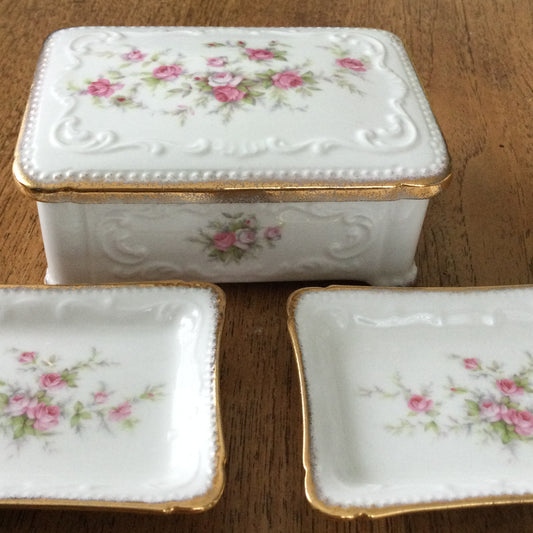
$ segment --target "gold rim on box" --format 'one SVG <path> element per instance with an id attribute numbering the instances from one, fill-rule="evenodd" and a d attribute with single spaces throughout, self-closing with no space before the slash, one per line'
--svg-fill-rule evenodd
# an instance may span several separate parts
<path id="1" fill-rule="evenodd" d="M 452 177 L 449 166 L 443 174 L 414 180 L 408 178 L 388 181 L 363 181 L 359 182 L 337 181 L 308 181 L 299 183 L 295 181 L 280 182 L 275 180 L 258 182 L 230 180 L 197 182 L 188 184 L 136 183 L 117 183 L 91 180 L 65 181 L 55 184 L 41 184 L 27 176 L 22 169 L 17 154 L 13 166 L 16 182 L 22 192 L 35 200 L 43 202 L 63 202 L 74 201 L 86 203 L 103 203 L 117 201 L 128 202 L 145 202 L 156 201 L 160 203 L 185 202 L 194 203 L 243 202 L 322 202 L 341 201 L 345 202 L 363 200 L 377 201 L 407 199 L 425 199 L 433 197 L 449 185 Z"/>
<path id="2" fill-rule="evenodd" d="M 311 444 L 309 403 L 305 377 L 301 347 L 298 338 L 295 316 L 295 312 L 301 297 L 305 294 L 311 292 L 324 292 L 352 290 L 356 291 L 435 292 L 458 292 L 493 291 L 533 287 L 526 285 L 492 286 L 482 287 L 418 287 L 414 288 L 406 287 L 373 287 L 361 286 L 333 285 L 328 287 L 308 287 L 297 290 L 290 295 L 287 303 L 288 325 L 291 341 L 296 361 L 299 379 L 302 409 L 303 427 L 303 464 L 305 472 L 304 486 L 307 499 L 312 507 L 328 515 L 344 519 L 353 519 L 361 517 L 380 518 L 413 512 L 454 509 L 496 505 L 533 503 L 533 494 L 509 495 L 502 495 L 465 498 L 447 501 L 432 501 L 410 504 L 387 505 L 379 507 L 341 506 L 327 503 L 319 496 L 313 475 Z"/>
<path id="3" fill-rule="evenodd" d="M 154 502 L 86 499 L 40 498 L 0 498 L 0 507 L 21 507 L 42 508 L 75 509 L 81 510 L 86 509 L 133 512 L 160 513 L 164 514 L 179 513 L 195 513 L 207 511 L 217 503 L 222 495 L 225 484 L 225 476 L 224 469 L 226 458 L 221 419 L 219 383 L 219 359 L 221 335 L 225 317 L 225 295 L 221 288 L 216 285 L 206 282 L 187 282 L 179 280 L 174 281 L 139 283 L 128 282 L 120 284 L 84 285 L 56 285 L 52 286 L 42 285 L 0 285 L 0 289 L 46 290 L 51 291 L 70 290 L 74 291 L 92 288 L 102 289 L 136 287 L 140 288 L 159 287 L 177 287 L 209 289 L 214 293 L 217 317 L 217 324 L 215 333 L 213 382 L 216 420 L 215 453 L 215 470 L 211 486 L 204 494 L 184 500 Z"/>

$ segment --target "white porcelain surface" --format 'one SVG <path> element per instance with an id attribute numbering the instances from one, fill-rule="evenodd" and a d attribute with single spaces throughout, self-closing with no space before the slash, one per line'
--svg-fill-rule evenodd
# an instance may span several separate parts
<path id="1" fill-rule="evenodd" d="M 533 461 L 533 287 L 482 290 L 340 289 L 304 292 L 297 301 L 295 321 L 303 368 L 308 409 L 310 463 L 307 482 L 322 509 L 335 514 L 378 513 L 387 506 L 397 512 L 404 506 L 442 502 L 460 506 L 462 499 L 492 496 L 497 501 L 505 501 L 505 495 L 533 494 L 531 475 Z"/>
<path id="2" fill-rule="evenodd" d="M 215 378 L 216 325 L 220 319 L 216 292 L 204 287 L 155 286 L 151 287 L 95 288 L 0 289 L 0 441 L 3 451 L 0 460 L 0 498 L 5 505 L 11 499 L 46 499 L 47 505 L 59 500 L 95 500 L 100 503 L 135 502 L 142 504 L 188 501 L 203 497 L 211 491 L 216 473 L 220 474 L 223 450 L 218 449 Z"/>
<path id="3" fill-rule="evenodd" d="M 67 182 L 155 183 L 162 187 L 189 182 L 240 180 L 270 180 L 306 182 L 318 179 L 372 181 L 435 176 L 446 171 L 448 160 L 445 144 L 403 45 L 396 36 L 381 30 L 345 28 L 170 28 L 85 27 L 60 30 L 49 38 L 42 53 L 20 150 L 22 171 L 37 185 L 44 186 Z"/>
<path id="4" fill-rule="evenodd" d="M 406 285 L 414 280 L 416 273 L 414 258 L 418 238 L 428 200 L 400 200 L 393 202 L 308 202 L 265 204 L 191 204 L 187 205 L 38 203 L 48 264 L 47 282 L 69 284 L 87 281 L 94 283 L 137 280 L 185 279 L 224 282 L 331 278 L 358 280 L 380 285 Z"/>

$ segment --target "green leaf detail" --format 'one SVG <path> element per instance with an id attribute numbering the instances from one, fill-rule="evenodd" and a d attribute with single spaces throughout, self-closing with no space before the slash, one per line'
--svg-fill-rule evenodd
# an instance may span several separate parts
<path id="1" fill-rule="evenodd" d="M 479 416 L 480 408 L 479 410 L 479 406 L 476 401 L 466 399 L 465 402 L 467 406 L 467 411 L 470 416 Z"/>
<path id="2" fill-rule="evenodd" d="M 0 394 L 0 409 L 2 409 L 3 410 L 7 405 L 9 401 L 9 397 L 7 394 L 1 393 Z"/>
<path id="3" fill-rule="evenodd" d="M 13 438 L 18 439 L 24 436 L 25 429 L 25 425 L 26 417 L 22 415 L 21 416 L 13 417 L 10 420 L 11 425 L 13 430 Z"/>
<path id="4" fill-rule="evenodd" d="M 135 426 L 139 421 L 140 420 L 132 418 L 128 418 L 124 420 L 123 420 L 121 424 L 121 427 L 126 430 L 130 430 L 134 428 Z"/>
<path id="5" fill-rule="evenodd" d="M 424 429 L 426 431 L 432 431 L 438 434 L 439 432 L 439 428 L 436 422 L 434 421 L 432 421 L 425 424 Z"/>
<path id="6" fill-rule="evenodd" d="M 76 388 L 77 386 L 76 382 L 77 376 L 77 372 L 73 372 L 65 371 L 61 373 L 61 377 L 66 383 L 69 388 Z"/>

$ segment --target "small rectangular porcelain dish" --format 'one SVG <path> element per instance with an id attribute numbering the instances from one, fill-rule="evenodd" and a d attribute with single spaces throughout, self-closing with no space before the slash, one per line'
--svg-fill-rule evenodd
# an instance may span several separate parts
<path id="1" fill-rule="evenodd" d="M 325 289 L 303 289 L 293 294 L 288 304 L 289 324 L 299 369 L 304 416 L 304 446 L 305 486 L 308 499 L 315 508 L 337 517 L 352 518 L 362 515 L 377 517 L 413 511 L 533 501 L 533 287 L 462 289 L 393 289 L 333 287 Z"/>
<path id="2" fill-rule="evenodd" d="M 219 411 L 217 366 L 218 348 L 224 312 L 224 295 L 217 287 L 206 284 L 174 284 L 84 287 L 0 287 L 0 441 L 2 448 L 0 463 L 0 506 L 64 507 L 163 512 L 207 510 L 217 502 L 223 490 L 225 458 Z"/>
<path id="3" fill-rule="evenodd" d="M 445 142 L 403 45 L 397 37 L 382 30 L 345 28 L 94 27 L 79 27 L 56 31 L 46 42 L 40 58 L 15 155 L 14 172 L 21 189 L 37 201 L 48 266 L 47 283 L 67 284 L 174 279 L 195 279 L 219 282 L 306 279 L 352 279 L 380 285 L 410 284 L 416 276 L 414 255 L 428 201 L 449 182 L 450 164 Z"/>

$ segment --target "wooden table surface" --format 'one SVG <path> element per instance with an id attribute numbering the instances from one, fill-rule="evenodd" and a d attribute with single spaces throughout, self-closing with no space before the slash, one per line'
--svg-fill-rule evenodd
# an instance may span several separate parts
<path id="1" fill-rule="evenodd" d="M 249 0 L 91 0 L 0 0 L 0 24 L 0 118 L 0 284 L 42 284 L 46 266 L 35 205 L 15 188 L 11 173 L 12 155 L 40 47 L 47 34 L 62 27 L 88 25 L 352 26 L 375 27 L 390 30 L 404 39 L 449 146 L 455 175 L 451 186 L 431 202 L 417 253 L 419 286 L 472 286 L 533 283 L 533 142 L 532 127 L 533 5 L 530 0 L 276 0 L 261 2 Z M 227 484 L 222 498 L 212 510 L 201 514 L 161 516 L 62 510 L 0 509 L 0 532 L 52 531 L 87 532 L 115 531 L 119 533 L 192 531 L 207 532 L 296 532 L 436 532 L 459 531 L 463 533 L 533 531 L 533 505 L 515 505 L 419 513 L 376 520 L 339 521 L 320 514 L 307 504 L 303 488 L 301 408 L 297 375 L 286 326 L 285 306 L 288 295 L 307 283 L 223 284 L 227 297 L 227 320 L 223 336 L 220 373 L 223 426 L 227 450 Z"/>

